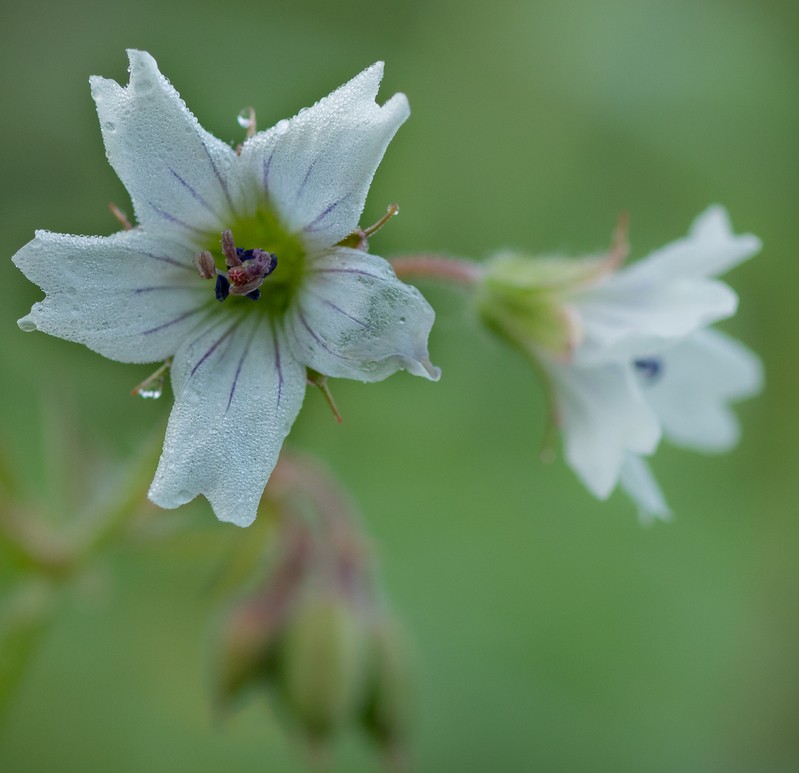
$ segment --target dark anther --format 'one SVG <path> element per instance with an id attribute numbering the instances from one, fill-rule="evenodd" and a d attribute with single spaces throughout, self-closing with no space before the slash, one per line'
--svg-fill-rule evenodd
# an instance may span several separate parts
<path id="1" fill-rule="evenodd" d="M 228 297 L 230 289 L 230 283 L 227 277 L 220 273 L 217 276 L 215 290 L 217 301 L 223 301 Z"/>
<path id="2" fill-rule="evenodd" d="M 261 293 L 260 289 L 256 289 L 246 294 L 246 298 L 247 297 L 255 301 L 256 301 L 260 298 L 261 294 Z"/>
<path id="3" fill-rule="evenodd" d="M 662 376 L 663 370 L 663 360 L 653 357 L 635 359 L 633 365 L 643 378 L 651 382 Z"/>

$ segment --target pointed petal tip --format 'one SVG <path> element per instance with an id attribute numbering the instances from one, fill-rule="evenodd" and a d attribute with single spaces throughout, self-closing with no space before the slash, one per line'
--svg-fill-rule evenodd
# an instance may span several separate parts
<path id="1" fill-rule="evenodd" d="M 417 374 L 431 381 L 436 382 L 440 380 L 442 372 L 440 368 L 432 364 L 429 358 L 426 357 L 420 361 L 421 369 Z"/>

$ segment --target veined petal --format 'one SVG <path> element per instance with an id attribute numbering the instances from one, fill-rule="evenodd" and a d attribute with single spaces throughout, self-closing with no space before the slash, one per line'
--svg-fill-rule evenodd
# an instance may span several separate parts
<path id="1" fill-rule="evenodd" d="M 662 492 L 647 462 L 639 456 L 634 454 L 627 454 L 622 467 L 620 477 L 620 485 L 638 507 L 639 520 L 643 523 L 650 523 L 656 519 L 668 520 L 672 514 L 666 502 Z"/>
<path id="2" fill-rule="evenodd" d="M 357 250 L 338 248 L 316 258 L 310 267 L 297 301 L 289 313 L 286 328 L 291 338 L 297 358 L 313 369 L 328 376 L 374 381 L 383 379 L 400 369 L 437 381 L 441 372 L 429 362 L 427 341 L 435 316 L 433 310 L 417 289 L 400 281 L 386 260 Z"/>
<path id="3" fill-rule="evenodd" d="M 660 374 L 642 387 L 642 393 L 661 421 L 665 437 L 676 444 L 708 452 L 721 452 L 731 449 L 738 441 L 740 432 L 738 420 L 727 404 L 761 392 L 763 381 L 762 365 L 756 355 L 740 343 L 715 330 L 698 330 L 679 344 L 657 355 L 662 367 Z"/>
<path id="4" fill-rule="evenodd" d="M 18 323 L 23 330 L 39 330 L 64 339 L 81 343 L 111 359 L 134 363 L 155 362 L 173 355 L 188 332 L 203 319 L 209 307 L 209 291 L 191 264 L 191 253 L 163 238 L 155 239 L 135 228 L 106 237 L 74 236 L 41 231 L 13 257 L 13 261 L 29 280 L 40 286 L 47 295 Z"/>
<path id="5" fill-rule="evenodd" d="M 245 527 L 254 520 L 262 493 L 278 457 L 281 446 L 300 409 L 305 390 L 306 371 L 288 352 L 281 336 L 274 331 L 268 319 L 258 315 L 220 317 L 179 348 L 172 366 L 172 380 L 175 402 L 168 424 L 163 452 L 149 494 L 152 501 L 164 508 L 175 508 L 202 494 L 207 497 L 219 519 Z"/>
<path id="6" fill-rule="evenodd" d="M 553 380 L 559 415 L 562 424 L 566 459 L 590 491 L 601 500 L 607 498 L 617 483 L 627 452 L 649 455 L 654 451 L 660 439 L 660 430 L 656 417 L 644 400 L 629 368 L 614 364 L 582 368 L 548 359 L 542 363 Z"/>
<path id="7" fill-rule="evenodd" d="M 90 80 L 109 161 L 130 193 L 138 221 L 151 229 L 176 231 L 192 244 L 214 232 L 221 232 L 237 209 L 240 197 L 236 171 L 238 159 L 231 148 L 204 130 L 166 78 L 160 73 L 154 59 L 146 52 L 129 50 L 130 84 L 124 88 L 112 80 L 94 76 Z"/>
<path id="8" fill-rule="evenodd" d="M 627 361 L 643 352 L 656 352 L 697 329 L 733 315 L 737 308 L 737 295 L 725 284 L 716 280 L 673 277 L 653 282 L 643 276 L 640 282 L 615 281 L 615 277 L 574 302 L 581 319 L 584 338 L 575 351 L 575 362 L 591 364 L 607 361 Z"/>
<path id="9" fill-rule="evenodd" d="M 260 133 L 245 143 L 241 156 L 248 191 L 260 191 L 280 217 L 283 224 L 291 233 L 300 233 L 307 248 L 318 249 L 333 246 L 357 227 L 371 180 L 390 140 L 409 114 L 407 99 L 403 94 L 396 94 L 381 107 L 375 101 L 383 70 L 383 63 L 376 63 L 328 96 L 288 121 L 282 121 L 270 130 Z"/>
<path id="10" fill-rule="evenodd" d="M 668 281 L 676 276 L 699 278 L 720 275 L 757 253 L 761 247 L 760 239 L 751 234 L 735 235 L 732 230 L 728 214 L 721 205 L 714 205 L 698 216 L 690 228 L 689 235 L 654 252 L 640 261 L 631 265 L 616 276 L 619 281 L 637 283 L 645 280 L 653 282 Z"/>

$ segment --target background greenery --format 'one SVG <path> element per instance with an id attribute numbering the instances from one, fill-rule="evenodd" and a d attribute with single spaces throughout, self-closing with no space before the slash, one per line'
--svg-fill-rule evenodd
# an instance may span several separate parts
<path id="1" fill-rule="evenodd" d="M 232 142 L 242 135 L 234 117 L 252 103 L 264 127 L 314 101 L 378 58 L 388 63 L 382 96 L 405 90 L 414 111 L 381 165 L 363 220 L 371 223 L 393 200 L 403 213 L 371 243 L 378 255 L 428 249 L 481 257 L 500 246 L 578 253 L 605 247 L 619 210 L 631 210 L 634 257 L 682 235 L 697 214 L 716 200 L 728 206 L 736 229 L 763 237 L 764 252 L 728 277 L 742 298 L 739 316 L 723 326 L 763 355 L 769 384 L 765 395 L 740 406 L 744 442 L 731 456 L 705 458 L 663 446 L 654 465 L 677 516 L 673 523 L 643 530 L 622 495 L 602 505 L 591 498 L 561 462 L 545 467 L 536 459 L 545 402 L 530 365 L 479 332 L 456 291 L 422 287 L 440 314 L 430 347 L 445 376 L 437 386 L 401 374 L 380 385 L 333 384 L 346 424 L 335 425 L 318 395 L 310 393 L 290 443 L 320 453 L 356 496 L 379 553 L 391 596 L 413 632 L 420 663 L 421 706 L 414 755 L 419 771 L 793 771 L 799 768 L 797 434 L 797 210 L 799 57 L 796 3 L 734 0 L 513 0 L 469 5 L 441 0 L 383 3 L 354 0 L 183 2 L 7 3 L 0 26 L 1 253 L 9 258 L 37 229 L 106 234 L 116 229 L 105 203 L 129 204 L 105 157 L 86 78 L 95 72 L 126 83 L 125 46 L 148 49 L 207 129 Z M 160 548 L 116 550 L 96 571 L 91 588 L 68 594 L 0 735 L 2 771 L 302 771 L 308 761 L 298 740 L 285 734 L 265 702 L 256 700 L 222 726 L 214 725 L 209 707 L 210 621 L 221 600 L 208 590 L 229 552 L 242 549 L 249 534 L 218 524 L 204 502 L 156 515 L 166 527 L 188 520 L 191 533 Z M 18 331 L 14 323 L 40 294 L 6 260 L 0 267 L 0 434 L 22 476 L 59 510 L 63 456 L 79 460 L 95 447 L 107 462 L 128 457 L 148 431 L 164 425 L 171 398 L 153 404 L 128 395 L 149 369 L 112 363 L 76 345 Z M 375 770 L 373 752 L 352 735 L 333 750 L 334 771 Z"/>

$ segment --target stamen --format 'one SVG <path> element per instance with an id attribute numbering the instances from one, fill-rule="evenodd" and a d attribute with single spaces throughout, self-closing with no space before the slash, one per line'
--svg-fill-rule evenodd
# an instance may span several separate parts
<path id="1" fill-rule="evenodd" d="M 230 290 L 230 283 L 227 277 L 220 272 L 217 276 L 215 290 L 215 294 L 218 301 L 222 302 L 228 297 Z"/>
<path id="2" fill-rule="evenodd" d="M 639 373 L 647 382 L 651 383 L 662 377 L 664 367 L 662 359 L 653 357 L 635 359 L 633 365 Z"/>
<path id="3" fill-rule="evenodd" d="M 230 293 L 238 295 L 247 295 L 261 285 L 265 277 L 272 273 L 277 266 L 277 259 L 275 255 L 260 249 L 242 251 L 239 266 L 230 267 L 228 274 L 231 284 Z"/>
<path id="4" fill-rule="evenodd" d="M 235 242 L 231 231 L 228 229 L 223 231 L 221 239 L 222 249 L 228 268 L 241 265 L 241 260 L 235 245 Z"/>
<path id="5" fill-rule="evenodd" d="M 207 251 L 195 255 L 195 264 L 204 278 L 217 277 L 215 290 L 217 299 L 222 302 L 230 295 L 246 296 L 253 300 L 261 298 L 259 289 L 265 278 L 277 268 L 278 260 L 275 255 L 259 248 L 249 249 L 236 247 L 232 231 L 228 229 L 222 232 L 221 241 L 222 249 L 228 269 L 227 274 L 216 269 L 212 254 Z"/>
<path id="6" fill-rule="evenodd" d="M 216 274 L 216 268 L 214 259 L 212 254 L 208 250 L 199 252 L 194 256 L 194 264 L 197 269 L 200 276 L 204 279 L 212 279 Z"/>

